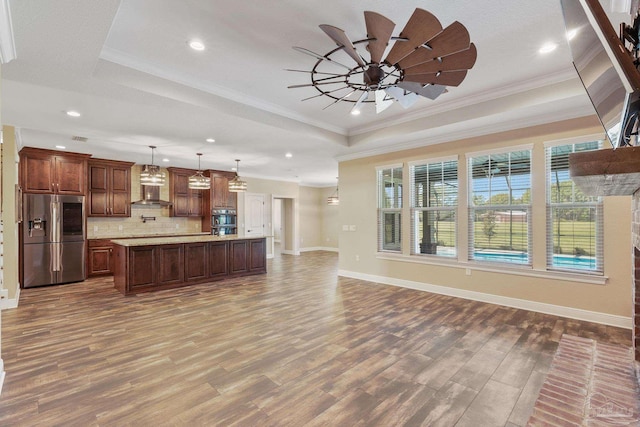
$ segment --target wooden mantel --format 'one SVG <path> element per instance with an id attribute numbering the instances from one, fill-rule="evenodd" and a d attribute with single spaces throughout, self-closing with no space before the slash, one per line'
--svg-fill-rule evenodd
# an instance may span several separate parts
<path id="1" fill-rule="evenodd" d="M 632 195 L 640 188 L 640 147 L 634 146 L 632 147 L 622 147 L 615 149 L 608 149 L 571 153 L 569 157 L 569 168 L 571 178 L 585 194 L 595 196 Z"/>

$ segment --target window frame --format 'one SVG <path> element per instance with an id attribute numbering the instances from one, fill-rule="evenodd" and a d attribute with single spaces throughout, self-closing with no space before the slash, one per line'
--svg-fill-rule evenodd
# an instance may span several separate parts
<path id="1" fill-rule="evenodd" d="M 409 162 L 410 211 L 411 227 L 410 231 L 411 239 L 411 245 L 410 254 L 414 256 L 427 257 L 435 257 L 447 259 L 457 259 L 458 253 L 458 209 L 460 197 L 459 172 L 460 168 L 459 155 L 455 155 L 445 157 L 426 159 Z M 456 203 L 437 206 L 417 206 L 416 185 L 416 180 L 415 171 L 416 167 L 424 166 L 428 168 L 432 165 L 440 164 L 444 170 L 445 163 L 455 163 Z M 436 253 L 423 253 L 421 247 L 419 250 L 418 235 L 418 215 L 422 213 L 424 223 L 424 217 L 427 212 L 443 212 L 441 211 L 449 212 L 453 217 L 453 253 L 449 254 L 445 252 L 438 254 L 436 249 Z"/>
<path id="2" fill-rule="evenodd" d="M 603 197 L 594 197 L 587 201 L 575 201 L 576 191 L 576 184 L 568 177 L 572 184 L 571 202 L 552 202 L 552 150 L 558 147 L 571 146 L 571 153 L 575 153 L 576 145 L 597 143 L 597 149 L 603 149 L 602 135 L 591 135 L 578 138 L 572 138 L 567 140 L 549 141 L 544 144 L 545 158 L 545 176 L 546 226 L 546 269 L 549 271 L 600 276 L 604 275 L 604 202 Z M 566 265 L 562 266 L 554 264 L 554 255 L 563 255 L 555 253 L 557 227 L 554 221 L 554 209 L 588 209 L 594 211 L 594 227 L 593 248 L 595 252 L 595 268 L 579 268 Z M 574 253 L 574 257 L 582 255 Z M 567 173 L 569 168 L 567 159 Z"/>
<path id="3" fill-rule="evenodd" d="M 377 229 L 377 252 L 402 253 L 402 213 L 404 206 L 403 196 L 404 186 L 404 163 L 394 164 L 376 167 L 377 220 L 378 224 Z M 380 186 L 384 183 L 382 179 L 385 170 L 390 170 L 392 177 L 396 169 L 400 169 L 401 177 L 399 185 L 394 182 L 393 187 L 399 186 L 394 192 L 394 196 L 397 196 L 398 206 L 390 207 L 386 207 L 382 206 L 384 201 L 382 195 L 384 187 Z M 386 247 L 385 241 L 386 233 L 385 226 L 386 224 L 385 217 L 390 214 L 394 216 L 394 229 L 397 230 L 392 248 Z"/>
<path id="4" fill-rule="evenodd" d="M 507 265 L 517 267 L 533 268 L 533 249 L 532 210 L 533 200 L 532 196 L 534 176 L 534 158 L 533 143 L 525 145 L 506 147 L 482 151 L 466 153 L 467 177 L 467 192 L 468 214 L 467 240 L 468 244 L 466 259 L 470 262 L 491 265 Z M 514 204 L 510 197 L 507 204 L 491 204 L 475 205 L 474 200 L 474 186 L 473 165 L 474 159 L 488 156 L 487 160 L 491 166 L 491 157 L 507 155 L 509 168 L 508 178 L 510 183 L 512 177 L 517 175 L 511 173 L 512 169 L 512 153 L 528 151 L 528 189 L 530 196 L 529 202 Z M 481 211 L 519 211 L 523 212 L 526 219 L 526 252 L 510 250 L 501 257 L 497 254 L 493 259 L 489 257 L 490 253 L 485 255 L 484 259 L 476 257 L 475 215 Z M 491 189 L 493 176 L 489 176 L 489 196 L 488 201 L 495 195 Z M 515 222 L 521 223 L 525 221 L 515 221 L 511 214 L 509 222 L 511 228 Z M 515 235 L 512 230 L 511 236 Z M 526 257 L 523 261 L 518 261 Z"/>

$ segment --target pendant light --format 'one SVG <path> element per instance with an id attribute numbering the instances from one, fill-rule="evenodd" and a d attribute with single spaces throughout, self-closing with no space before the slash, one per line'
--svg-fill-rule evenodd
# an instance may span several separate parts
<path id="1" fill-rule="evenodd" d="M 196 173 L 188 178 L 188 185 L 189 189 L 201 190 L 205 190 L 210 189 L 210 183 L 211 181 L 209 177 L 204 177 L 200 165 L 200 159 L 203 153 L 197 153 L 198 159 L 198 169 Z"/>
<path id="2" fill-rule="evenodd" d="M 339 205 L 339 188 L 340 187 L 336 186 L 336 189 L 332 195 L 327 198 L 327 204 L 330 205 Z"/>
<path id="3" fill-rule="evenodd" d="M 140 181 L 141 185 L 150 186 L 164 186 L 166 179 L 166 174 L 160 170 L 160 167 L 153 164 L 154 152 L 156 146 L 149 146 L 152 150 L 152 160 L 150 165 L 144 165 L 143 169 L 140 175 Z"/>
<path id="4" fill-rule="evenodd" d="M 228 186 L 228 190 L 231 192 L 243 192 L 247 191 L 247 185 L 246 181 L 241 180 L 239 174 L 239 159 L 236 159 L 237 166 L 236 167 L 236 175 L 233 179 L 229 181 Z"/>

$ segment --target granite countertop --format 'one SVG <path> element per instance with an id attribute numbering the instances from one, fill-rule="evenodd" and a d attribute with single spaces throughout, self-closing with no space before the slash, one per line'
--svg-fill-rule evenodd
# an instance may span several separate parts
<path id="1" fill-rule="evenodd" d="M 254 237 L 245 237 L 237 235 L 233 235 L 217 236 L 208 234 L 206 235 L 190 235 L 176 236 L 154 237 L 133 238 L 123 239 L 112 239 L 111 243 L 127 247 L 155 245 L 175 244 L 184 243 L 191 243 L 215 241 L 219 241 L 242 240 L 267 237 L 268 236 Z"/>

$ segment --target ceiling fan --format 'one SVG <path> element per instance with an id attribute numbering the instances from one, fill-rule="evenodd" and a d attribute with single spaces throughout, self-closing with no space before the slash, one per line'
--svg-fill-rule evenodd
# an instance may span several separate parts
<path id="1" fill-rule="evenodd" d="M 396 24 L 381 14 L 369 11 L 364 12 L 367 38 L 352 42 L 342 29 L 329 25 L 318 26 L 339 46 L 324 55 L 296 46 L 292 48 L 317 59 L 311 70 L 287 70 L 311 74 L 311 83 L 288 86 L 292 88 L 314 87 L 320 94 L 303 99 L 302 101 L 326 95 L 334 101 L 324 109 L 341 102 L 355 103 L 350 113 L 359 115 L 362 104 L 375 102 L 377 114 L 382 112 L 396 101 L 404 108 L 409 108 L 421 96 L 434 100 L 447 91 L 446 86 L 458 86 L 465 78 L 468 70 L 474 66 L 477 56 L 476 46 L 470 42 L 469 31 L 457 20 L 444 29 L 438 19 L 428 11 L 417 7 L 398 37 L 392 36 Z M 365 46 L 371 60 L 366 60 L 358 50 L 358 46 Z M 344 53 L 354 61 L 355 65 L 345 65 Z M 384 54 L 391 40 L 395 42 L 384 59 Z"/>

